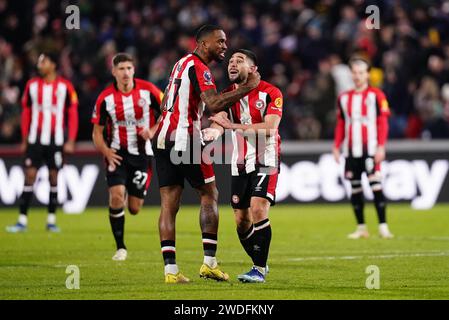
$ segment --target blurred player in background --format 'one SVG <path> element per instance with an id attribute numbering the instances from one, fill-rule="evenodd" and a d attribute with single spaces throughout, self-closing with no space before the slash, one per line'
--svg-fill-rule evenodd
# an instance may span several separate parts
<path id="1" fill-rule="evenodd" d="M 186 55 L 175 64 L 170 75 L 170 80 L 164 96 L 163 107 L 164 112 L 153 142 L 161 197 L 161 210 L 159 222 L 161 249 L 165 266 L 165 283 L 184 283 L 190 280 L 180 272 L 176 263 L 175 230 L 176 215 L 179 209 L 185 178 L 199 194 L 201 206 L 200 211 L 200 223 L 204 254 L 203 264 L 200 268 L 200 277 L 209 278 L 219 281 L 227 281 L 230 276 L 219 269 L 216 258 L 218 225 L 219 218 L 217 205 L 218 193 L 215 182 L 215 177 L 212 165 L 204 163 L 201 156 L 200 163 L 186 163 L 174 164 L 172 160 L 173 154 L 186 154 L 190 160 L 194 158 L 193 151 L 193 145 L 201 140 L 201 118 L 206 105 L 211 112 L 220 112 L 237 101 L 258 85 L 260 78 L 259 74 L 255 73 L 237 89 L 223 94 L 217 93 L 214 79 L 207 65 L 214 61 L 219 62 L 223 60 L 227 49 L 226 42 L 226 36 L 221 27 L 206 25 L 200 28 L 196 35 L 197 46 L 194 52 Z"/>
<path id="2" fill-rule="evenodd" d="M 18 221 L 15 225 L 7 227 L 7 231 L 13 233 L 26 231 L 28 222 L 28 210 L 32 199 L 34 182 L 39 168 L 44 164 L 48 167 L 50 187 L 47 222 L 46 229 L 51 232 L 59 232 L 60 230 L 56 224 L 56 211 L 58 203 L 57 187 L 58 177 L 58 171 L 62 168 L 64 161 L 64 154 L 69 154 L 74 152 L 78 128 L 78 97 L 71 82 L 57 74 L 58 57 L 52 53 L 43 53 L 38 57 L 37 68 L 40 76 L 28 80 L 22 99 L 22 121 L 21 125 L 22 135 L 22 142 L 20 151 L 25 153 L 24 169 L 25 177 L 23 192 L 20 198 L 19 216 Z"/>
<path id="3" fill-rule="evenodd" d="M 369 86 L 369 74 L 370 66 L 368 62 L 361 58 L 352 58 L 349 63 L 355 87 L 354 89 L 344 92 L 338 97 L 337 106 L 337 121 L 335 131 L 333 154 L 336 161 L 340 162 L 340 147 L 342 147 L 345 160 L 345 170 L 344 177 L 351 182 L 351 201 L 357 222 L 357 230 L 347 236 L 351 239 L 368 238 L 369 234 L 364 219 L 364 200 L 361 179 L 363 171 L 367 174 L 368 180 L 374 195 L 374 202 L 378 217 L 380 237 L 388 239 L 393 237 L 386 222 L 386 202 L 382 191 L 380 165 L 385 158 L 385 146 L 388 135 L 388 119 L 390 112 L 387 100 L 383 92 L 376 88 Z"/>
<path id="4" fill-rule="evenodd" d="M 160 114 L 160 106 L 163 94 L 156 86 L 149 82 L 134 78 L 135 69 L 132 56 L 124 53 L 118 53 L 112 60 L 112 74 L 116 81 L 101 92 L 97 100 L 92 117 L 93 129 L 93 140 L 96 147 L 104 156 L 106 167 L 106 176 L 109 189 L 109 218 L 117 249 L 112 259 L 117 261 L 126 260 L 127 252 L 124 240 L 124 231 L 125 213 L 124 208 L 127 204 L 129 212 L 133 215 L 137 214 L 142 207 L 152 176 L 152 165 L 151 161 L 153 153 L 150 139 L 154 132 L 157 119 Z M 106 132 L 106 141 L 104 137 L 104 130 L 106 126 Z"/>
<path id="5" fill-rule="evenodd" d="M 238 279 L 243 282 L 264 282 L 268 269 L 267 262 L 272 233 L 268 215 L 270 207 L 275 204 L 275 194 L 279 171 L 280 161 L 280 137 L 278 133 L 278 127 L 281 120 L 283 100 L 282 94 L 278 88 L 265 81 L 261 81 L 257 87 L 231 106 L 228 112 L 221 112 L 210 118 L 214 123 L 211 127 L 203 130 L 206 141 L 214 139 L 226 129 L 233 129 L 233 152 L 231 168 L 232 177 L 231 190 L 232 197 L 231 204 L 234 210 L 238 236 L 243 247 L 252 260 L 253 266 L 249 272 L 239 275 Z M 234 90 L 247 81 L 248 75 L 257 71 L 257 59 L 255 54 L 249 50 L 239 49 L 234 52 L 228 64 L 228 77 L 233 84 L 224 91 L 228 92 Z"/>

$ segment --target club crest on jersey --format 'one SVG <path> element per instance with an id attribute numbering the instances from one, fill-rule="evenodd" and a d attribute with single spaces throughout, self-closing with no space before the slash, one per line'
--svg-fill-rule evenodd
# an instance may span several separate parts
<path id="1" fill-rule="evenodd" d="M 203 77 L 205 81 L 204 83 L 207 85 L 213 85 L 212 80 L 212 76 L 210 72 L 211 71 L 206 70 L 205 72 L 204 70 Z"/>
<path id="2" fill-rule="evenodd" d="M 255 102 L 255 107 L 259 110 L 263 109 L 265 106 L 265 102 L 263 100 L 259 99 Z"/>
<path id="3" fill-rule="evenodd" d="M 140 98 L 138 101 L 138 106 L 142 108 L 145 106 L 146 102 L 147 101 L 143 98 Z"/>

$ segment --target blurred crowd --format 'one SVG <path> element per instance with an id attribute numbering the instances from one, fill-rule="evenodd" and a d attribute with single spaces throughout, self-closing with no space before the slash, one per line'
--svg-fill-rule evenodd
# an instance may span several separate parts
<path id="1" fill-rule="evenodd" d="M 262 78 L 278 86 L 284 94 L 284 114 L 280 129 L 283 139 L 298 140 L 332 139 L 335 121 L 335 101 L 338 94 L 352 86 L 350 71 L 346 63 L 353 54 L 363 55 L 372 62 L 371 83 L 386 92 L 392 112 L 390 120 L 390 138 L 425 139 L 449 138 L 449 1 L 413 0 L 353 1 L 321 0 L 317 1 L 295 0 L 212 1 L 198 0 L 138 0 L 94 1 L 26 0 L 16 1 L 0 0 L 0 143 L 15 143 L 20 141 L 20 97 L 27 80 L 36 74 L 35 65 L 40 51 L 54 51 L 60 54 L 59 72 L 74 83 L 80 100 L 79 111 L 80 122 L 79 140 L 90 140 L 91 134 L 90 118 L 97 95 L 112 79 L 110 73 L 111 59 L 116 52 L 125 51 L 135 55 L 137 63 L 136 76 L 153 82 L 164 90 L 171 67 L 183 55 L 195 47 L 194 35 L 199 26 L 206 23 L 217 24 L 226 31 L 229 48 L 249 48 L 257 53 Z M 80 8 L 80 30 L 66 29 L 66 7 L 73 4 Z M 216 64 L 212 68 L 219 90 L 228 85 L 225 64 Z M 367 29 L 372 11 L 366 13 L 366 8 L 374 3 L 379 9 L 380 29 Z"/>

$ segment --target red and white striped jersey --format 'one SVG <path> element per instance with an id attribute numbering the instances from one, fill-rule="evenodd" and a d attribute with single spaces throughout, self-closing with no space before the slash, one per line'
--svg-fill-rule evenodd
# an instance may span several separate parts
<path id="1" fill-rule="evenodd" d="M 68 138 L 71 140 L 76 140 L 78 128 L 78 98 L 71 82 L 61 77 L 57 77 L 54 81 L 46 82 L 42 77 L 35 77 L 28 81 L 22 97 L 22 119 L 21 123 L 22 137 L 27 139 L 29 144 L 54 145 L 60 146 L 64 144 L 66 134 L 65 129 L 67 115 Z"/>
<path id="2" fill-rule="evenodd" d="M 201 118 L 205 109 L 205 105 L 200 98 L 200 94 L 205 91 L 212 89 L 216 90 L 215 82 L 207 65 L 195 53 L 185 55 L 174 66 L 171 73 L 168 85 L 165 92 L 162 120 L 155 135 L 158 149 L 166 149 L 166 144 L 173 145 L 176 151 L 186 151 L 188 141 L 194 134 L 201 138 Z"/>
<path id="3" fill-rule="evenodd" d="M 146 141 L 138 135 L 145 128 L 149 128 L 156 124 L 157 118 L 160 113 L 160 106 L 163 94 L 154 84 L 140 79 L 134 79 L 134 88 L 128 93 L 123 93 L 117 87 L 116 83 L 111 84 L 104 90 L 100 94 L 96 102 L 92 116 L 91 123 L 107 127 L 107 141 L 110 147 L 117 150 L 122 149 L 133 155 L 153 155 L 153 152 L 150 140 Z"/>
<path id="4" fill-rule="evenodd" d="M 281 140 L 278 132 L 274 135 L 269 136 L 264 133 L 251 132 L 245 131 L 234 130 L 232 134 L 233 144 L 233 150 L 231 168 L 232 175 L 236 176 L 240 174 L 249 173 L 255 170 L 257 166 L 265 166 L 278 168 L 280 164 L 280 148 Z M 265 115 L 277 115 L 282 117 L 283 98 L 280 90 L 276 87 L 265 81 L 260 81 L 259 85 L 236 103 L 229 108 L 228 113 L 231 122 L 243 124 L 254 124 L 264 122 Z M 233 85 L 224 91 L 231 91 L 235 89 Z"/>
<path id="5" fill-rule="evenodd" d="M 343 155 L 346 157 L 353 157 L 357 158 L 365 156 L 374 156 L 378 145 L 385 145 L 388 134 L 388 117 L 390 114 L 388 103 L 384 94 L 380 89 L 369 87 L 360 93 L 353 90 L 344 92 L 338 97 L 337 104 L 337 121 L 334 140 L 334 146 L 338 148 L 343 144 Z"/>

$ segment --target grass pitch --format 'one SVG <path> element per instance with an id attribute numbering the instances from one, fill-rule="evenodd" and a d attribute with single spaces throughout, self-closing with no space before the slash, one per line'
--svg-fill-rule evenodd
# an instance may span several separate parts
<path id="1" fill-rule="evenodd" d="M 202 262 L 202 248 L 197 207 L 183 206 L 178 214 L 177 229 L 177 261 L 181 271 L 194 282 L 184 285 L 166 285 L 163 281 L 163 267 L 157 225 L 159 208 L 146 206 L 138 216 L 126 215 L 125 230 L 125 241 L 128 248 L 128 261 L 114 262 L 111 258 L 115 250 L 109 224 L 107 208 L 91 208 L 81 215 L 58 215 L 58 222 L 63 232 L 59 234 L 49 234 L 44 230 L 46 217 L 45 209 L 31 208 L 29 215 L 29 229 L 25 234 L 6 234 L 5 225 L 16 223 L 17 216 L 16 209 L 0 209 L 0 299 L 205 299 L 212 300 L 235 299 L 291 299 L 449 299 L 449 205 L 439 205 L 429 211 L 412 211 L 408 204 L 388 206 L 389 225 L 396 238 L 392 240 L 381 240 L 377 235 L 377 224 L 374 211 L 369 203 L 366 214 L 371 239 L 349 240 L 345 236 L 354 230 L 354 219 L 349 205 L 276 205 L 270 212 L 273 236 L 269 260 L 270 273 L 265 284 L 240 284 L 235 277 L 250 268 L 250 261 L 241 247 L 236 234 L 232 210 L 226 205 L 220 207 L 220 222 L 218 256 L 222 269 L 231 275 L 230 283 L 220 283 L 200 279 L 197 275 Z M 77 265 L 80 271 L 80 290 L 66 289 L 67 265 Z M 374 264 L 380 269 L 380 290 L 367 289 L 365 285 L 368 275 L 365 268 Z"/>

